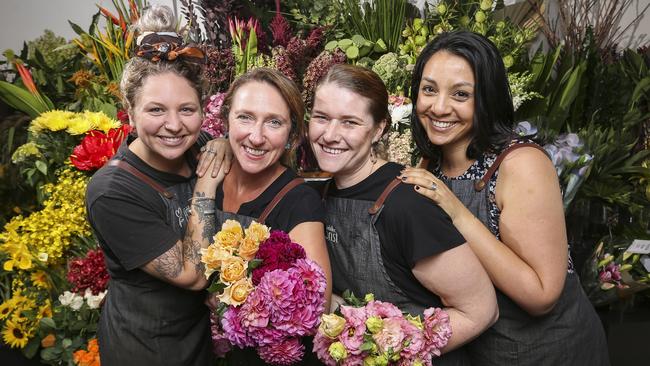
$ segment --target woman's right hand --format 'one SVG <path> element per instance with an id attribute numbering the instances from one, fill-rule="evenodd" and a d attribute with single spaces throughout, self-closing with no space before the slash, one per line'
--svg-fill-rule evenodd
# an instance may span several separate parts
<path id="1" fill-rule="evenodd" d="M 208 170 L 212 163 L 212 177 L 216 178 L 223 165 L 223 171 L 226 175 L 229 171 L 233 155 L 227 138 L 217 138 L 207 142 L 205 146 L 201 148 L 201 152 L 199 162 L 196 171 L 198 177 L 203 177 Z"/>

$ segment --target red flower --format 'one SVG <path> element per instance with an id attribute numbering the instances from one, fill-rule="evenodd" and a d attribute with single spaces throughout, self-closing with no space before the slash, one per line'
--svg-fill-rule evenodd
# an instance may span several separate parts
<path id="1" fill-rule="evenodd" d="M 94 296 L 105 290 L 109 279 L 109 275 L 106 269 L 103 254 L 99 249 L 88 251 L 86 258 L 78 258 L 70 261 L 67 275 L 67 279 L 73 286 L 73 292 L 82 293 L 88 288 L 92 291 Z"/>
<path id="2" fill-rule="evenodd" d="M 291 267 L 296 260 L 306 258 L 306 253 L 303 247 L 297 243 L 293 243 L 288 235 L 284 231 L 275 230 L 271 232 L 270 237 L 261 244 L 255 258 L 262 260 L 262 264 L 252 271 L 252 281 L 254 285 L 258 285 L 265 273 L 278 269 L 286 270 Z"/>
<path id="3" fill-rule="evenodd" d="M 121 121 L 124 124 L 128 124 L 130 120 L 129 117 L 127 110 L 121 109 L 118 111 L 117 112 L 117 119 Z"/>
<path id="4" fill-rule="evenodd" d="M 102 132 L 97 130 L 93 130 L 87 133 L 82 142 L 73 149 L 73 153 L 70 157 L 71 163 L 80 170 L 93 170 L 101 168 L 115 153 L 122 142 L 131 129 L 130 125 L 122 125 L 121 127 L 110 130 L 107 135 Z"/>

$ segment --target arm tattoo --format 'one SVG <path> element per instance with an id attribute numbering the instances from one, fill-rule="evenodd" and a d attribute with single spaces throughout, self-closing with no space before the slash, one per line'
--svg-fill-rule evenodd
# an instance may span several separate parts
<path id="1" fill-rule="evenodd" d="M 182 256 L 181 248 L 176 243 L 173 247 L 153 261 L 153 266 L 158 273 L 165 278 L 173 279 L 180 275 L 183 267 Z"/>
<path id="2" fill-rule="evenodd" d="M 201 244 L 200 242 L 192 239 L 192 236 L 194 232 L 190 227 L 188 227 L 186 235 L 183 241 L 183 259 L 188 262 L 194 264 L 195 271 L 198 273 L 204 273 L 204 266 L 201 260 L 201 253 L 200 255 Z"/>

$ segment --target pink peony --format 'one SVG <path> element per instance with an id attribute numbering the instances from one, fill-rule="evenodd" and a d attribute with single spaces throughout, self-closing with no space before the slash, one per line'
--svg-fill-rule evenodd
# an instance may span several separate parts
<path id="1" fill-rule="evenodd" d="M 263 360 L 267 363 L 277 365 L 290 365 L 301 360 L 304 354 L 305 347 L 300 342 L 298 338 L 289 338 L 272 345 L 260 347 L 258 349 L 258 353 L 262 360 Z"/>

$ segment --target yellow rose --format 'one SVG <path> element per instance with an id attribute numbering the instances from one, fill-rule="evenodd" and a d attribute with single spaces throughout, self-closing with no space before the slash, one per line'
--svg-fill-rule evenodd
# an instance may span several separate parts
<path id="1" fill-rule="evenodd" d="M 246 237 L 251 239 L 259 244 L 261 242 L 267 239 L 270 235 L 270 231 L 268 227 L 262 224 L 256 223 L 258 222 L 253 221 L 245 231 Z"/>
<path id="2" fill-rule="evenodd" d="M 213 244 L 205 248 L 201 248 L 201 262 L 205 264 L 205 274 L 207 279 L 213 272 L 220 269 L 223 261 L 227 259 L 232 257 L 232 254 L 228 251 L 217 245 Z"/>
<path id="3" fill-rule="evenodd" d="M 245 277 L 247 268 L 247 262 L 240 257 L 233 256 L 222 261 L 220 273 L 220 280 L 224 283 L 231 284 Z"/>
<path id="4" fill-rule="evenodd" d="M 321 318 L 321 323 L 319 327 L 319 331 L 328 337 L 332 339 L 337 337 L 343 330 L 345 326 L 345 319 L 342 317 L 335 314 L 324 314 Z"/>
<path id="5" fill-rule="evenodd" d="M 238 221 L 232 220 L 226 220 L 223 224 L 221 230 L 216 234 L 214 238 L 216 243 L 221 246 L 225 249 L 231 251 L 231 252 L 239 247 L 240 242 L 243 237 L 243 231 Z"/>
<path id="6" fill-rule="evenodd" d="M 248 295 L 253 291 L 254 287 L 250 279 L 248 278 L 243 278 L 229 286 L 225 288 L 223 294 L 218 296 L 219 301 L 225 303 L 229 305 L 238 306 L 242 304 L 246 299 Z"/>
<path id="7" fill-rule="evenodd" d="M 238 255 L 244 259 L 248 261 L 254 258 L 259 248 L 259 242 L 247 237 L 243 239 L 239 248 Z"/>

